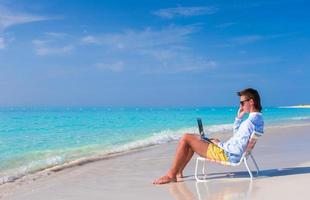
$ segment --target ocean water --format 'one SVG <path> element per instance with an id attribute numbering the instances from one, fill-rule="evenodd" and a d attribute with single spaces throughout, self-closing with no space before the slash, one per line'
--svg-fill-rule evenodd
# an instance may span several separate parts
<path id="1" fill-rule="evenodd" d="M 208 134 L 212 134 L 219 131 L 227 131 L 232 130 L 232 125 L 237 111 L 237 107 L 180 108 L 104 108 L 100 107 L 62 108 L 0 108 L 0 184 L 12 181 L 24 175 L 55 166 L 60 166 L 69 162 L 79 160 L 102 157 L 116 153 L 129 151 L 135 149 L 168 142 L 176 140 L 180 138 L 184 132 L 198 132 L 196 118 L 201 117 Z M 264 117 L 266 126 L 285 125 L 310 122 L 310 109 L 294 108 L 286 108 L 270 107 L 263 110 Z"/>

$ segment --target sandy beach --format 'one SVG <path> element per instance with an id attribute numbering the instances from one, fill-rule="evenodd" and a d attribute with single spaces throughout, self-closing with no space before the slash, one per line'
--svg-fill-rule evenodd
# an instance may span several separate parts
<path id="1" fill-rule="evenodd" d="M 173 157 L 177 143 L 176 142 L 160 145 L 114 157 L 58 171 L 50 171 L 25 177 L 12 183 L 0 186 L 0 193 L 1 199 L 11 199 L 15 200 L 24 199 L 38 200 L 43 199 L 138 199 L 255 199 L 290 199 L 294 198 L 303 199 L 308 199 L 308 186 L 310 182 L 310 161 L 309 157 L 310 125 L 298 125 L 287 127 L 272 127 L 266 128 L 264 136 L 259 140 L 253 153 L 261 169 L 260 176 L 250 181 L 244 166 L 236 167 L 227 167 L 211 163 L 207 166 L 208 174 L 208 183 L 196 183 L 194 176 L 194 158 L 185 170 L 185 179 L 181 182 L 164 185 L 153 185 L 152 180 L 165 173 L 169 166 Z"/>
<path id="2" fill-rule="evenodd" d="M 27 1 L 0 0 L 0 200 L 187 200 L 191 199 L 204 200 L 263 200 L 310 199 L 310 92 L 310 40 L 309 11 L 310 1 L 269 1 L 265 0 L 249 1 L 102 1 L 31 0 Z M 197 175 L 196 165 L 197 156 L 193 151 L 218 162 L 202 162 Z M 202 142 L 204 133 L 215 145 Z M 255 147 L 247 162 L 245 156 Z M 198 176 L 206 181 L 199 181 Z"/>

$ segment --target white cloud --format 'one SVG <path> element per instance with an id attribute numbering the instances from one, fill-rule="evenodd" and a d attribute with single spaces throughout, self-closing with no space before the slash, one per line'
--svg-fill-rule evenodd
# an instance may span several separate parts
<path id="1" fill-rule="evenodd" d="M 98 62 L 105 64 L 96 65 L 108 69 L 119 69 L 119 71 L 131 70 L 138 71 L 142 73 L 166 73 L 193 72 L 215 68 L 217 66 L 217 62 L 209 58 L 196 53 L 189 46 L 187 42 L 191 35 L 199 30 L 199 26 L 195 25 L 189 26 L 172 26 L 157 30 L 147 28 L 141 31 L 135 31 L 131 30 L 115 34 L 90 35 L 81 39 L 81 44 L 86 45 L 96 44 L 103 47 L 101 56 L 103 60 L 109 60 L 109 63 L 113 63 L 115 64 L 108 65 L 103 62 Z M 126 60 L 126 65 L 116 65 L 117 61 L 110 60 L 116 58 Z"/>
<path id="2" fill-rule="evenodd" d="M 296 33 L 281 33 L 281 34 L 263 35 L 246 35 L 237 37 L 230 39 L 230 40 L 229 44 L 225 44 L 227 45 L 234 46 L 239 45 L 243 45 L 250 44 L 261 41 L 266 40 L 278 39 L 279 38 L 288 37 L 293 35 Z"/>
<path id="3" fill-rule="evenodd" d="M 8 33 L 1 34 L 1 31 L 0 34 L 0 49 L 5 49 L 8 45 L 9 47 L 9 44 L 15 40 L 14 36 L 11 34 L 6 34 Z"/>
<path id="4" fill-rule="evenodd" d="M 185 16 L 183 17 L 202 15 L 208 15 L 215 14 L 218 10 L 218 8 L 213 6 L 209 6 L 205 7 L 181 7 L 162 9 L 158 10 L 154 12 L 153 13 L 153 14 L 163 18 L 171 19 L 180 16 Z"/>
<path id="5" fill-rule="evenodd" d="M 189 36 L 191 34 L 199 30 L 198 26 L 193 25 L 191 26 L 185 26 L 181 27 L 173 26 L 168 27 L 161 30 L 153 30 L 149 28 L 142 31 L 135 31 L 131 30 L 116 34 L 105 34 L 97 36 L 92 36 L 90 35 L 82 38 L 81 41 L 84 44 L 97 44 L 106 45 L 113 49 L 136 49 L 153 48 L 160 47 L 164 45 L 172 45 L 182 43 L 184 43 Z"/>
<path id="6" fill-rule="evenodd" d="M 45 45 L 48 41 L 36 39 L 32 41 L 35 46 L 41 46 Z"/>
<path id="7" fill-rule="evenodd" d="M 52 39 L 46 39 L 44 40 L 40 39 L 36 39 L 32 41 L 33 44 L 35 49 L 36 55 L 42 56 L 51 55 L 61 55 L 66 54 L 70 52 L 74 49 L 74 46 L 70 44 L 61 44 L 63 45 L 56 44 L 55 45 L 56 41 Z"/>
<path id="8" fill-rule="evenodd" d="M 3 35 L 0 38 L 0 49 L 4 49 L 10 42 L 14 40 L 14 38 L 3 37 L 4 34 L 5 36 L 5 30 L 13 26 L 21 24 L 30 23 L 40 21 L 49 20 L 53 18 L 51 18 L 43 16 L 35 15 L 13 11 L 7 8 L 0 5 L 0 36 Z"/>
<path id="9" fill-rule="evenodd" d="M 37 47 L 35 50 L 37 55 L 43 56 L 46 55 L 62 55 L 72 51 L 74 47 L 71 45 L 65 45 L 67 46 L 59 47 L 46 47 L 40 46 L 42 47 Z"/>
<path id="10" fill-rule="evenodd" d="M 43 16 L 34 15 L 30 14 L 15 12 L 8 9 L 4 7 L 0 7 L 0 31 L 2 31 L 10 27 L 15 25 L 28 23 L 40 21 L 49 20 L 50 18 Z"/>
<path id="11" fill-rule="evenodd" d="M 55 55 L 65 55 L 71 52 L 75 49 L 76 45 L 76 38 L 66 33 L 58 32 L 44 32 L 40 38 L 32 40 L 32 42 L 36 55 L 40 56 Z"/>
<path id="12" fill-rule="evenodd" d="M 45 35 L 49 37 L 60 38 L 66 37 L 68 35 L 66 33 L 52 32 L 45 32 Z"/>
<path id="13" fill-rule="evenodd" d="M 183 53 L 177 53 L 176 56 L 171 59 L 166 59 L 164 60 L 160 63 L 158 65 L 154 64 L 150 67 L 145 70 L 141 72 L 145 74 L 164 73 L 171 73 L 169 74 L 183 73 L 190 72 L 188 73 L 198 72 L 206 70 L 210 70 L 215 69 L 218 65 L 216 61 L 210 59 L 205 57 L 199 57 L 195 55 L 187 55 Z"/>
<path id="14" fill-rule="evenodd" d="M 120 72 L 124 70 L 124 65 L 123 61 L 116 61 L 118 62 L 110 63 L 97 63 L 96 66 L 98 69 L 103 70 L 107 70 L 115 72 Z"/>
<path id="15" fill-rule="evenodd" d="M 256 42 L 260 40 L 266 39 L 263 36 L 259 35 L 248 35 L 246 36 L 237 37 L 232 39 L 231 38 L 231 42 L 238 45 L 248 44 Z"/>
<path id="16" fill-rule="evenodd" d="M 100 42 L 94 37 L 90 35 L 89 35 L 87 36 L 86 36 L 81 39 L 81 43 L 84 44 L 100 44 Z"/>

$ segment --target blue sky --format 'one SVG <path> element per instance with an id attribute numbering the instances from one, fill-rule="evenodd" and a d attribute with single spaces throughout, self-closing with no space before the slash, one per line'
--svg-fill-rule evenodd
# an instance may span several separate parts
<path id="1" fill-rule="evenodd" d="M 309 3 L 305 1 L 172 1 L 101 1 L 56 0 L 50 1 L 41 0 L 14 1 L 0 0 L 0 106 L 172 106 L 230 106 L 239 103 L 235 92 L 246 87 L 254 87 L 260 91 L 264 106 L 301 104 L 310 103 L 310 27 Z"/>

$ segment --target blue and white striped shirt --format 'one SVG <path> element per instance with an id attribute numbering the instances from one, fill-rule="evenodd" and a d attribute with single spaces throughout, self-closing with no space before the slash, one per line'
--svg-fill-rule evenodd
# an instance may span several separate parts
<path id="1" fill-rule="evenodd" d="M 256 112 L 252 112 L 247 119 L 243 121 L 240 119 L 236 118 L 234 124 L 233 131 L 233 135 L 230 139 L 225 142 L 221 142 L 217 145 L 223 149 L 228 157 L 230 162 L 234 162 L 235 163 L 239 162 L 244 151 L 247 145 L 249 139 L 253 131 L 263 133 L 264 125 L 264 123 L 262 113 Z"/>

